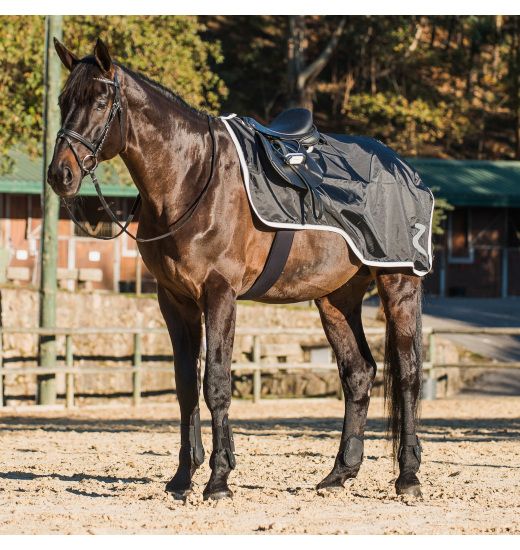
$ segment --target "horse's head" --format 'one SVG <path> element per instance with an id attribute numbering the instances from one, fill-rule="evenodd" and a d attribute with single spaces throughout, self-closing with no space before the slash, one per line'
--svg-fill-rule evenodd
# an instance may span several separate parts
<path id="1" fill-rule="evenodd" d="M 95 169 L 99 162 L 112 158 L 122 151 L 124 138 L 121 105 L 117 75 L 108 50 L 104 43 L 99 38 L 93 54 L 80 60 L 76 55 L 65 48 L 58 40 L 54 39 L 55 47 L 59 57 L 70 73 L 59 99 L 62 121 L 62 128 L 58 134 L 52 160 L 48 170 L 48 182 L 57 195 L 67 198 L 74 197 L 79 191 L 83 177 Z"/>

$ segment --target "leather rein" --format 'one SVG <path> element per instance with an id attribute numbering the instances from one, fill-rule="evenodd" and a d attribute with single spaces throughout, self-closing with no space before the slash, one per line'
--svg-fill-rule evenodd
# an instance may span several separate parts
<path id="1" fill-rule="evenodd" d="M 71 130 L 62 128 L 56 136 L 66 140 L 74 155 L 81 171 L 81 178 L 90 175 L 103 208 L 120 230 L 115 236 L 109 237 L 98 236 L 85 229 L 76 218 L 71 208 L 71 203 L 63 197 L 61 200 L 74 224 L 86 235 L 101 240 L 112 240 L 125 233 L 137 242 L 150 242 L 165 238 L 177 232 L 190 220 L 205 195 L 213 177 L 216 153 L 216 144 L 211 115 L 208 115 L 209 130 L 212 140 L 212 152 L 210 173 L 207 182 L 196 200 L 179 219 L 187 215 L 186 219 L 176 228 L 162 235 L 147 239 L 138 238 L 129 232 L 128 228 L 134 217 L 141 200 L 140 193 L 137 197 L 127 220 L 123 225 L 119 221 L 102 194 L 95 172 L 99 164 L 98 156 L 102 149 L 112 123 L 116 116 L 119 117 L 121 136 L 121 148 L 119 152 L 123 150 L 125 144 L 123 122 L 123 112 L 120 94 L 120 87 L 116 72 L 114 72 L 114 81 L 104 78 L 94 78 L 99 81 L 115 87 L 115 97 L 105 125 L 99 137 L 95 141 L 91 142 L 78 133 Z M 88 154 L 81 160 L 78 152 L 71 138 L 80 142 L 93 153 Z M 86 166 L 89 162 L 93 162 L 91 167 Z"/>

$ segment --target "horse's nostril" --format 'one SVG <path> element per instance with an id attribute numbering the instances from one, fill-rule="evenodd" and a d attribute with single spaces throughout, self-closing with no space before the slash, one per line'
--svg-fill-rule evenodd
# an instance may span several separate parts
<path id="1" fill-rule="evenodd" d="M 72 183 L 73 179 L 73 175 L 71 170 L 66 164 L 62 164 L 63 179 L 63 183 L 66 185 L 70 185 Z"/>

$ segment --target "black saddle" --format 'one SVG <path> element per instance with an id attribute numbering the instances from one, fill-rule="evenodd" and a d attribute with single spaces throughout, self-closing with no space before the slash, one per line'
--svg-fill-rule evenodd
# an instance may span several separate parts
<path id="1" fill-rule="evenodd" d="M 323 214 L 323 204 L 319 193 L 316 188 L 320 186 L 323 180 L 323 172 L 309 154 L 313 146 L 318 143 L 321 137 L 313 122 L 311 113 L 308 109 L 300 108 L 293 108 L 282 112 L 267 128 L 248 116 L 242 120 L 256 132 L 270 163 L 283 180 L 293 186 L 311 192 L 313 214 L 315 219 L 320 219 Z"/>
<path id="2" fill-rule="evenodd" d="M 276 117 L 268 127 L 262 125 L 250 117 L 244 118 L 247 123 L 256 130 L 264 135 L 282 140 L 295 140 L 305 147 L 310 147 L 319 142 L 320 135 L 313 123 L 312 114 L 308 109 L 302 108 L 293 108 L 284 111 Z"/>

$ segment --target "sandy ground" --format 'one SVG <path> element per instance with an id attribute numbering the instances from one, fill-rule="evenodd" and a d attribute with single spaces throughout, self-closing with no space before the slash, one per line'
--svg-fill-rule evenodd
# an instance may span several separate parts
<path id="1" fill-rule="evenodd" d="M 229 479 L 235 498 L 216 502 L 202 502 L 202 489 L 209 476 L 208 460 L 197 474 L 195 492 L 185 501 L 179 501 L 164 493 L 164 485 L 175 470 L 180 439 L 177 404 L 64 411 L 5 411 L 0 413 L 0 442 L 2 453 L 0 472 L 0 534 L 418 534 L 462 534 L 501 533 L 520 534 L 520 397 L 483 398 L 469 397 L 424 402 L 421 435 L 425 454 L 420 474 L 425 498 L 396 497 L 389 446 L 384 439 L 383 400 L 372 400 L 365 449 L 365 461 L 358 478 L 337 493 L 317 492 L 314 487 L 330 470 L 338 446 L 343 404 L 335 399 L 267 401 L 257 404 L 234 401 L 230 410 L 235 432 L 238 466 Z M 202 404 L 203 438 L 207 452 L 211 441 L 209 413 Z"/>

